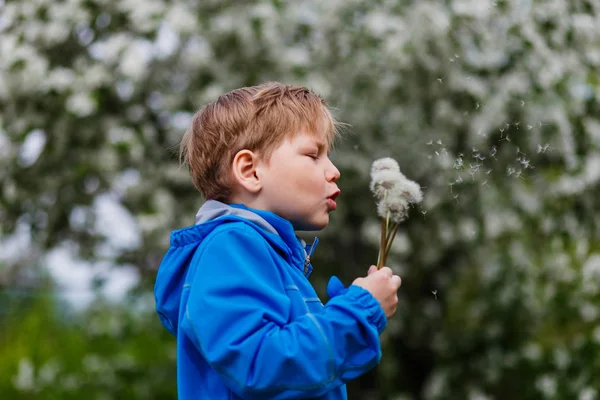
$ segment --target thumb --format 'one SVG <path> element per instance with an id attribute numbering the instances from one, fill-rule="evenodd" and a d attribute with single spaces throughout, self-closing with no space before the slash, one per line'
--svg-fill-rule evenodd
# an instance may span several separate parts
<path id="1" fill-rule="evenodd" d="M 379 270 L 378 269 L 376 266 L 372 265 L 372 267 L 371 265 L 368 271 L 368 275 L 370 275 L 375 272 Z"/>
<path id="2" fill-rule="evenodd" d="M 332 298 L 342 293 L 345 289 L 344 285 L 343 284 L 340 279 L 336 276 L 332 276 L 329 281 L 326 290 L 329 297 Z"/>

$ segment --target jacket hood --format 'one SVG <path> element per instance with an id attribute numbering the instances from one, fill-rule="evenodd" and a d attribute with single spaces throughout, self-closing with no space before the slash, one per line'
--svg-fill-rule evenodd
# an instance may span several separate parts
<path id="1" fill-rule="evenodd" d="M 224 223 L 239 222 L 248 224 L 255 229 L 293 265 L 298 267 L 307 277 L 312 271 L 310 258 L 318 242 L 318 238 L 308 247 L 305 242 L 297 238 L 291 223 L 271 212 L 252 209 L 240 204 L 233 204 L 229 205 L 213 200 L 208 200 L 202 206 L 196 215 L 194 226 L 173 231 L 170 237 L 170 246 L 159 267 L 156 279 L 154 291 L 157 312 L 162 323 L 168 331 L 176 337 L 180 314 L 180 302 L 189 267 L 193 262 L 198 248 L 206 237 L 216 228 Z"/>

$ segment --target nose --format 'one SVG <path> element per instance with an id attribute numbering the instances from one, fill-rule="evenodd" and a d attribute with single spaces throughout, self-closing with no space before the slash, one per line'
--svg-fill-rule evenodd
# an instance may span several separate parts
<path id="1" fill-rule="evenodd" d="M 337 182 L 338 179 L 339 181 L 340 176 L 340 172 L 334 164 L 330 161 L 329 162 L 330 164 L 326 172 L 326 180 L 329 182 Z"/>

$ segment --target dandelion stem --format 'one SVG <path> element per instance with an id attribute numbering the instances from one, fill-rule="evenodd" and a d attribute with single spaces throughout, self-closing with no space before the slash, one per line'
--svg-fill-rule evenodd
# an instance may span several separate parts
<path id="1" fill-rule="evenodd" d="M 391 231 L 388 235 L 386 242 L 386 251 L 384 257 L 384 263 L 386 261 L 390 251 L 392 243 L 399 228 L 399 224 L 393 224 Z"/>
<path id="2" fill-rule="evenodd" d="M 380 269 L 383 265 L 384 257 L 386 249 L 386 239 L 387 235 L 386 226 L 386 221 L 383 217 L 381 220 L 381 232 L 380 249 L 378 259 L 377 268 Z"/>

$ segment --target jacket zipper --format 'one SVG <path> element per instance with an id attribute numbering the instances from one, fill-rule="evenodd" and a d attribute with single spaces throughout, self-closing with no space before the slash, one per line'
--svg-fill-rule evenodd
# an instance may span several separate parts
<path id="1" fill-rule="evenodd" d="M 305 276 L 308 272 L 308 267 L 310 263 L 310 257 L 312 256 L 315 246 L 318 242 L 318 238 L 316 236 L 308 252 L 307 253 L 305 248 L 305 252 L 306 254 L 305 257 L 304 270 L 304 274 Z"/>

